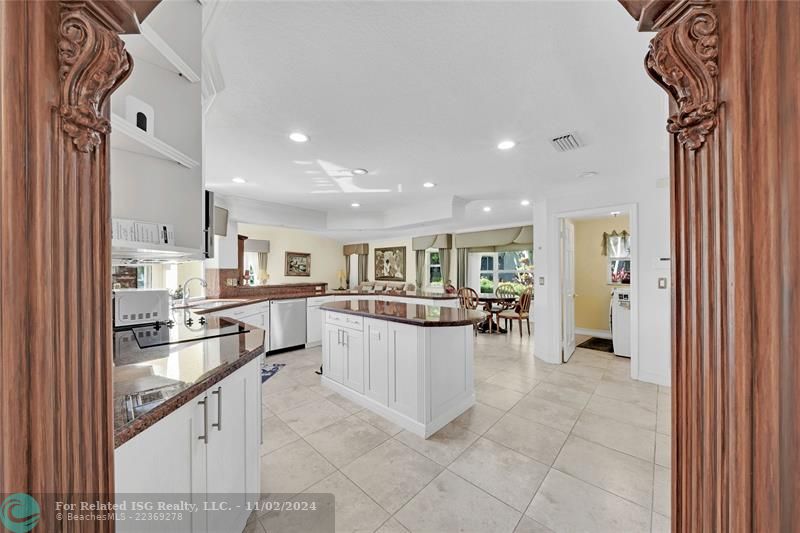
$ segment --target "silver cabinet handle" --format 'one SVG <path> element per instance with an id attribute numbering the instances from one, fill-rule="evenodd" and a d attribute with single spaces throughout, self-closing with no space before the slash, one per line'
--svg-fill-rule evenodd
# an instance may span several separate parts
<path id="1" fill-rule="evenodd" d="M 343 345 L 348 346 L 349 346 L 349 333 L 345 331 L 342 331 L 343 335 Z"/>
<path id="2" fill-rule="evenodd" d="M 212 394 L 217 395 L 218 412 L 217 423 L 212 423 L 212 427 L 216 427 L 220 432 L 221 430 L 222 406 L 222 399 L 221 386 L 216 390 L 212 391 Z"/>
<path id="3" fill-rule="evenodd" d="M 203 406 L 203 431 L 204 431 L 203 435 L 198 436 L 198 440 L 203 440 L 205 444 L 208 444 L 208 419 L 207 398 L 205 398 L 197 403 Z"/>

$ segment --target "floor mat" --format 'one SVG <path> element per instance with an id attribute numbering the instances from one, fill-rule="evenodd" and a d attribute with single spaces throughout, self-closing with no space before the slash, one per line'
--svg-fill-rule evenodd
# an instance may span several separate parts
<path id="1" fill-rule="evenodd" d="M 578 345 L 578 347 L 599 351 L 601 351 L 609 353 L 613 353 L 613 344 L 612 340 L 594 337 L 592 337 Z"/>
<path id="2" fill-rule="evenodd" d="M 282 367 L 286 366 L 286 364 L 278 363 L 276 364 L 266 364 L 262 366 L 261 371 L 262 383 L 275 375 Z"/>

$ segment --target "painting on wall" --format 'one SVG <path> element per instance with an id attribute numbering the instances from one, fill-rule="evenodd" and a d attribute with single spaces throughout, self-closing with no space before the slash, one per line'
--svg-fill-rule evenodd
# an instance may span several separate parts
<path id="1" fill-rule="evenodd" d="M 287 252 L 285 254 L 285 276 L 310 276 L 310 253 Z"/>
<path id="2" fill-rule="evenodd" d="M 375 280 L 386 281 L 406 281 L 406 246 L 399 247 L 379 248 L 375 248 L 374 255 L 374 262 Z"/>

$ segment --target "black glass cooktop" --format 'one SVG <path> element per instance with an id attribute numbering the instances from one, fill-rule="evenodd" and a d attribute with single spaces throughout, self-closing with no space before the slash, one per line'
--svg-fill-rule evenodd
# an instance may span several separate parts
<path id="1" fill-rule="evenodd" d="M 223 318 L 214 318 L 210 320 L 198 315 L 177 313 L 170 321 L 136 327 L 131 330 L 140 348 L 143 349 L 173 344 L 226 336 L 249 332 L 251 330 L 240 322 L 230 321 Z"/>

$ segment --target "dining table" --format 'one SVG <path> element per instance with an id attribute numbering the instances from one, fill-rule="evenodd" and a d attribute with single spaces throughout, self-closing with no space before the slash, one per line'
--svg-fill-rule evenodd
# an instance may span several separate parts
<path id="1" fill-rule="evenodd" d="M 479 294 L 479 302 L 483 304 L 484 309 L 487 313 L 486 317 L 482 322 L 478 324 L 478 331 L 482 333 L 498 333 L 503 334 L 507 333 L 507 329 L 500 326 L 499 319 L 495 322 L 495 316 L 501 311 L 509 307 L 498 307 L 502 304 L 511 304 L 517 301 L 517 297 L 505 296 L 501 296 L 494 293 Z"/>

